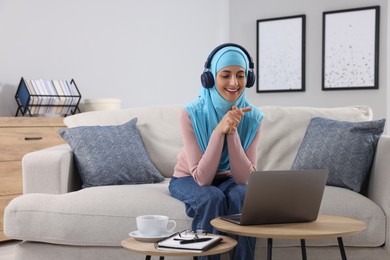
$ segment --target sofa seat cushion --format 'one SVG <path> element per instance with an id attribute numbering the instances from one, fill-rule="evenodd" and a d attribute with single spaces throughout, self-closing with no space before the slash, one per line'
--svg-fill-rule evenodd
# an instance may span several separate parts
<path id="1" fill-rule="evenodd" d="M 14 199 L 5 209 L 5 228 L 7 236 L 17 239 L 69 245 L 120 246 L 120 241 L 127 237 L 129 232 L 136 230 L 136 216 L 144 214 L 161 214 L 166 215 L 177 222 L 176 230 L 182 230 L 190 228 L 192 219 L 186 216 L 184 203 L 171 197 L 168 190 L 169 178 L 163 182 L 155 184 L 147 184 L 93 187 L 66 194 L 57 195 L 49 194 L 26 194 Z M 351 217 L 365 221 L 368 227 L 365 231 L 355 235 L 346 237 L 344 241 L 346 246 L 363 246 L 374 247 L 382 245 L 385 240 L 385 217 L 383 211 L 374 203 L 362 195 L 346 189 L 327 186 L 325 190 L 323 201 L 320 210 L 322 214 L 331 214 Z M 315 239 L 306 241 L 308 245 L 337 245 L 337 239 Z M 275 246 L 299 245 L 299 241 L 291 240 L 275 240 Z M 257 246 L 266 246 L 266 239 L 258 239 Z"/>
<path id="2" fill-rule="evenodd" d="M 370 247 L 381 246 L 385 243 L 386 231 L 386 217 L 384 212 L 379 206 L 369 199 L 361 194 L 355 192 L 348 189 L 330 186 L 326 186 L 323 199 L 320 210 L 320 214 L 339 215 L 361 220 L 367 224 L 367 229 L 361 233 L 351 236 L 345 237 L 345 245 L 347 246 L 351 245 L 356 246 L 365 246 Z"/>
<path id="3" fill-rule="evenodd" d="M 93 187 L 65 194 L 25 194 L 15 199 L 7 206 L 5 214 L 7 215 L 5 224 L 8 236 L 17 239 L 69 245 L 114 246 L 120 246 L 120 241 L 129 236 L 129 232 L 137 230 L 135 216 L 146 214 L 159 214 L 166 215 L 177 222 L 176 230 L 183 230 L 191 227 L 191 219 L 186 216 L 184 204 L 170 195 L 168 190 L 169 178 L 163 182 L 154 184 L 146 184 Z"/>
<path id="4" fill-rule="evenodd" d="M 367 229 L 359 233 L 349 236 L 343 237 L 344 246 L 363 247 L 377 247 L 381 246 L 385 243 L 386 229 L 386 217 L 382 209 L 377 205 L 366 197 L 348 189 L 330 186 L 326 186 L 320 210 L 320 214 L 329 215 L 335 215 L 348 217 L 364 221 L 367 225 Z M 333 246 L 337 245 L 337 238 L 327 238 L 325 239 L 308 239 L 305 243 L 309 246 Z M 283 239 L 276 239 L 274 242 L 274 247 L 299 246 L 301 241 Z M 257 246 L 266 247 L 266 240 L 257 243 Z"/>

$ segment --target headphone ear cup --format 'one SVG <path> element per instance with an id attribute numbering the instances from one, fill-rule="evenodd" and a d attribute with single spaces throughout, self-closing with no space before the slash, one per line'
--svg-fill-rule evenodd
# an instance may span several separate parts
<path id="1" fill-rule="evenodd" d="M 248 72 L 247 81 L 246 87 L 249 88 L 250 88 L 254 85 L 255 81 L 255 73 L 253 71 L 249 70 Z"/>
<path id="2" fill-rule="evenodd" d="M 201 82 L 203 87 L 206 88 L 212 88 L 214 85 L 214 79 L 213 74 L 209 71 L 204 71 L 201 75 Z"/>

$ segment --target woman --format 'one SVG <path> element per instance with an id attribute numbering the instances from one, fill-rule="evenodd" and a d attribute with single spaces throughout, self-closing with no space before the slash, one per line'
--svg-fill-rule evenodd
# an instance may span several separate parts
<path id="1" fill-rule="evenodd" d="M 260 133 L 260 126 L 264 115 L 260 110 L 249 103 L 245 93 L 246 88 L 254 85 L 253 63 L 247 51 L 241 46 L 234 44 L 223 44 L 215 49 L 209 56 L 205 66 L 205 71 L 202 75 L 202 87 L 198 98 L 184 107 L 180 114 L 181 130 L 183 137 L 183 151 L 178 155 L 178 159 L 169 188 L 171 195 L 185 203 L 187 215 L 193 218 L 192 226 L 193 230 L 203 229 L 210 233 L 219 233 L 211 226 L 210 221 L 219 216 L 240 213 L 245 195 L 247 182 L 249 174 L 256 169 L 256 149 Z M 234 259 L 253 259 L 255 238 L 239 237 L 238 245 Z"/>

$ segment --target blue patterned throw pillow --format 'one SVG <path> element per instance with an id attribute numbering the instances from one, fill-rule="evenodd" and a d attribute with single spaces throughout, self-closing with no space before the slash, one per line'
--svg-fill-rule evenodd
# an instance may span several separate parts
<path id="1" fill-rule="evenodd" d="M 59 131 L 59 133 L 69 144 L 73 151 L 76 164 L 83 182 L 83 188 L 96 186 L 130 184 L 156 183 L 164 180 L 164 178 L 150 161 L 136 127 L 137 118 L 135 118 L 122 125 L 100 126 L 84 126 L 71 128 Z"/>
<path id="2" fill-rule="evenodd" d="M 329 175 L 327 185 L 348 188 L 359 193 L 366 178 L 370 172 L 374 157 L 378 140 L 384 129 L 385 119 L 372 121 L 358 122 L 348 122 L 316 117 L 311 120 L 292 166 L 293 170 L 302 169 L 329 169 Z"/>

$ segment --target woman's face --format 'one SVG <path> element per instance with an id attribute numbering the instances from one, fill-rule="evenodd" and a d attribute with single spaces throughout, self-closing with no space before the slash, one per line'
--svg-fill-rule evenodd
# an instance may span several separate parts
<path id="1" fill-rule="evenodd" d="M 236 101 L 241 94 L 244 90 L 246 83 L 246 77 L 245 70 L 240 66 L 228 66 L 223 68 L 217 73 L 216 78 L 216 87 L 220 95 L 226 100 L 232 102 Z"/>

